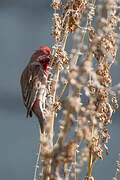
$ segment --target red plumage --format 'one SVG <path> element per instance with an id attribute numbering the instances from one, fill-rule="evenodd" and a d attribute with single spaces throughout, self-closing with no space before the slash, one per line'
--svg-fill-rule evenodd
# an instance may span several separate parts
<path id="1" fill-rule="evenodd" d="M 44 128 L 45 120 L 43 113 L 43 109 L 45 108 L 45 102 L 47 82 L 47 68 L 49 64 L 51 56 L 50 50 L 47 46 L 43 46 L 39 48 L 41 49 L 36 50 L 34 54 L 32 55 L 28 64 L 25 68 L 21 76 L 21 80 L 20 81 L 23 99 L 24 104 L 27 110 L 27 117 L 29 116 L 31 117 L 33 111 L 36 116 L 37 116 L 40 126 L 42 134 L 44 132 Z"/>

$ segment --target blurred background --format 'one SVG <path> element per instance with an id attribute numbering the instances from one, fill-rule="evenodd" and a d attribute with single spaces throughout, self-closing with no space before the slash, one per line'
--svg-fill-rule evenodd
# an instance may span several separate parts
<path id="1" fill-rule="evenodd" d="M 21 96 L 20 84 L 19 83 L 21 74 L 30 57 L 34 51 L 42 45 L 47 45 L 51 48 L 53 44 L 53 40 L 50 34 L 52 27 L 52 14 L 53 12 L 50 6 L 51 1 L 47 0 L 22 0 L 18 1 L 14 0 L 0 0 L 0 63 L 1 61 L 0 68 L 0 179 L 5 180 L 32 180 L 33 178 L 34 168 L 38 150 L 39 144 L 39 137 L 38 126 L 36 118 L 34 117 L 31 119 L 27 119 Z M 110 128 L 109 131 L 111 138 L 109 141 L 109 146 L 110 156 L 104 156 L 104 161 L 97 161 L 97 162 L 93 171 L 93 174 L 96 180 L 100 180 L 102 179 L 109 180 L 113 177 L 115 170 L 115 162 L 120 152 L 120 114 L 119 109 L 113 117 L 113 123 Z M 118 64 L 113 66 L 112 71 L 112 75 L 114 84 L 120 81 L 120 69 L 119 54 L 117 54 Z M 81 180 L 83 178 L 78 178 Z"/>

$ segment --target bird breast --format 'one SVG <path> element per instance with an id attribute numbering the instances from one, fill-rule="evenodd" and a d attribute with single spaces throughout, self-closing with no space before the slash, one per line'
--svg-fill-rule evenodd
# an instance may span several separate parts
<path id="1" fill-rule="evenodd" d="M 45 99 L 47 91 L 46 87 L 47 85 L 47 77 L 44 73 L 44 75 L 40 84 L 39 85 L 37 96 L 38 100 L 39 98 L 41 102 L 44 103 L 45 101 Z"/>

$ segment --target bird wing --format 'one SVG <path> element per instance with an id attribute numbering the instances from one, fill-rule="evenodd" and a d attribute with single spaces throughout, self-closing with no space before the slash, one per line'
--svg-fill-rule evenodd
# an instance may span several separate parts
<path id="1" fill-rule="evenodd" d="M 24 104 L 27 110 L 27 118 L 29 114 L 30 115 L 32 115 L 32 107 L 36 99 L 39 88 L 41 84 L 43 74 L 42 67 L 40 65 L 36 65 L 34 64 L 32 65 L 28 65 L 25 69 L 22 75 L 21 79 L 21 83 L 22 93 Z"/>

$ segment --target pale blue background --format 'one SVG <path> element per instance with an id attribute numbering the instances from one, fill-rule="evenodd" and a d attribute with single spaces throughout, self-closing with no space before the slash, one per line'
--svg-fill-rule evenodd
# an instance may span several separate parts
<path id="1" fill-rule="evenodd" d="M 27 63 L 29 58 L 34 50 L 38 48 L 42 45 L 47 45 L 51 48 L 53 39 L 50 35 L 51 31 L 52 19 L 52 9 L 49 5 L 51 1 L 43 0 L 22 0 L 18 1 L 14 0 L 0 0 L 0 67 L 0 180 L 32 180 L 33 176 L 34 168 L 38 147 L 38 131 L 37 122 L 35 118 L 30 119 L 26 119 L 25 115 L 25 111 L 21 97 L 20 87 L 19 82 L 21 73 L 24 67 Z M 111 140 L 109 144 L 110 154 L 109 156 L 104 156 L 104 161 L 98 161 L 93 172 L 96 180 L 108 180 L 112 179 L 114 173 L 115 167 L 115 161 L 120 150 L 120 113 L 118 109 L 117 114 L 113 116 L 113 123 L 109 131 L 111 136 Z M 119 82 L 120 78 L 120 65 L 119 61 L 117 66 L 112 68 L 112 73 L 114 82 Z"/>

